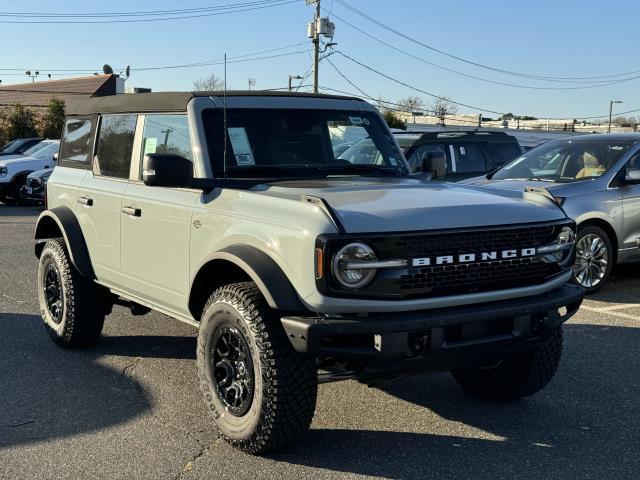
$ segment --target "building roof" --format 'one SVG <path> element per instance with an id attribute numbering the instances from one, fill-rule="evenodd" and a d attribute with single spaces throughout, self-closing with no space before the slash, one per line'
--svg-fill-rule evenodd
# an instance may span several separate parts
<path id="1" fill-rule="evenodd" d="M 225 91 L 201 91 L 199 92 L 163 92 L 128 94 L 104 97 L 76 98 L 67 105 L 66 114 L 71 115 L 89 115 L 97 113 L 122 113 L 131 112 L 135 113 L 154 112 L 186 112 L 188 102 L 194 97 L 224 97 Z M 301 97 L 324 98 L 346 100 L 361 100 L 354 97 L 320 94 L 276 91 L 241 91 L 232 90 L 225 92 L 228 97 L 250 96 L 259 97 Z"/>
<path id="2" fill-rule="evenodd" d="M 67 104 L 74 98 L 91 96 L 112 95 L 116 93 L 116 80 L 118 75 L 94 75 L 85 77 L 57 80 L 53 80 L 0 86 L 0 107 L 9 106 L 16 104 L 39 109 L 47 106 L 51 98 L 57 98 L 63 100 Z"/>

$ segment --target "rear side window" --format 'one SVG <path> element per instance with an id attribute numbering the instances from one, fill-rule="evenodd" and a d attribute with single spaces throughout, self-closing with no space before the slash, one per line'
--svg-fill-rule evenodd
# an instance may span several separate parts
<path id="1" fill-rule="evenodd" d="M 519 144 L 515 143 L 493 144 L 488 143 L 484 145 L 485 151 L 493 167 L 502 165 L 516 158 L 522 153 L 522 149 L 520 148 Z"/>
<path id="2" fill-rule="evenodd" d="M 65 125 L 59 155 L 60 165 L 81 168 L 88 168 L 92 147 L 92 118 L 66 118 Z"/>
<path id="3" fill-rule="evenodd" d="M 130 170 L 131 160 L 137 119 L 137 115 L 105 115 L 100 117 L 100 122 L 96 155 L 93 166 L 94 173 L 97 175 L 128 179 Z"/>
<path id="4" fill-rule="evenodd" d="M 481 148 L 476 144 L 469 143 L 462 145 L 455 145 L 454 148 L 456 159 L 456 173 L 480 173 L 488 171 L 484 155 Z"/>

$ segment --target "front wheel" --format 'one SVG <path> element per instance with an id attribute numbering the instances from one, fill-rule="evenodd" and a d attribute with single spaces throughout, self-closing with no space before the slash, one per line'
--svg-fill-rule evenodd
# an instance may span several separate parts
<path id="1" fill-rule="evenodd" d="M 249 453 L 258 454 L 277 449 L 291 442 L 308 429 L 314 413 L 317 393 L 317 369 L 312 359 L 302 356 L 293 349 L 274 311 L 269 308 L 256 285 L 250 282 L 226 285 L 213 292 L 204 309 L 198 336 L 197 355 L 198 375 L 206 406 L 212 416 L 219 434 L 232 445 Z"/>
<path id="2" fill-rule="evenodd" d="M 593 294 L 603 286 L 611 274 L 613 266 L 613 250 L 610 239 L 604 230 L 596 226 L 588 226 L 579 229 L 576 242 L 576 262 L 573 268 L 573 281 L 585 289 L 586 294 Z"/>
<path id="3" fill-rule="evenodd" d="M 466 369 L 452 372 L 454 378 L 465 390 L 474 395 L 488 400 L 509 401 L 516 400 L 536 393 L 546 386 L 556 373 L 561 358 L 563 341 L 562 326 L 560 326 L 533 351 L 505 358 L 493 365 Z"/>

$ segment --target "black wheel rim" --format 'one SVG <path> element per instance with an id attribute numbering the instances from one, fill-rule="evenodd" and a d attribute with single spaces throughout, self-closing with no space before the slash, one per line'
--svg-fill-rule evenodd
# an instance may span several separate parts
<path id="1" fill-rule="evenodd" d="M 63 310 L 63 300 L 62 285 L 59 271 L 54 264 L 49 264 L 45 272 L 44 279 L 44 283 L 43 287 L 48 311 L 53 321 L 57 324 L 61 323 Z"/>
<path id="2" fill-rule="evenodd" d="M 248 344 L 239 330 L 229 325 L 222 325 L 216 329 L 210 344 L 210 358 L 209 362 L 210 376 L 213 382 L 215 391 L 219 399 L 230 413 L 235 416 L 243 416 L 249 409 L 253 400 L 254 388 L 254 375 L 252 359 Z"/>

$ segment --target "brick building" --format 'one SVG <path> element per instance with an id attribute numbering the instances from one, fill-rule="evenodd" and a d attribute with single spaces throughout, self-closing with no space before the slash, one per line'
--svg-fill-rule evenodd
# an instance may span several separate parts
<path id="1" fill-rule="evenodd" d="M 68 103 L 69 99 L 76 97 L 99 96 L 113 95 L 119 93 L 124 93 L 124 79 L 114 74 L 102 74 L 83 77 L 16 84 L 0 86 L 0 109 L 17 103 L 35 110 L 44 110 L 53 96 Z"/>

